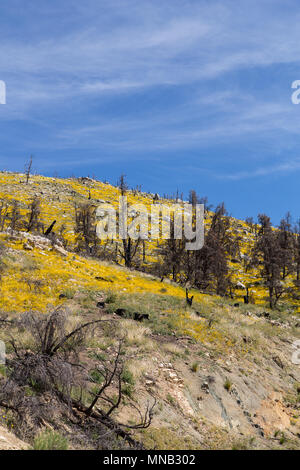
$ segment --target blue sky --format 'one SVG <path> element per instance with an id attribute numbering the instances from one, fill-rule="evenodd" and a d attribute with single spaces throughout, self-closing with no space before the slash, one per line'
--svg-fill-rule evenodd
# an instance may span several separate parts
<path id="1" fill-rule="evenodd" d="M 298 204 L 300 193 L 300 106 L 291 103 L 292 81 L 300 79 L 300 4 L 298 0 L 206 0 L 87 0 L 83 3 L 76 0 L 12 0 L 0 3 L 0 79 L 7 83 L 7 105 L 0 105 L 0 168 L 23 171 L 26 159 L 33 153 L 35 170 L 50 176 L 91 175 L 115 183 L 120 173 L 125 173 L 131 186 L 142 185 L 143 189 L 161 193 L 175 193 L 177 189 L 187 195 L 190 188 L 207 197 L 213 205 L 223 201 L 232 215 L 242 218 L 264 212 L 270 215 L 275 224 L 289 209 L 296 220 L 300 215 Z"/>

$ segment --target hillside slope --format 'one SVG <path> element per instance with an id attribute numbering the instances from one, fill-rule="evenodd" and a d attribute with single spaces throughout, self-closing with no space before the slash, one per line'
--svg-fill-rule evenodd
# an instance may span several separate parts
<path id="1" fill-rule="evenodd" d="M 85 363 L 96 355 L 109 355 L 114 353 L 116 334 L 125 338 L 126 351 L 125 358 L 128 380 L 126 391 L 128 397 L 114 413 L 119 420 L 129 423 L 135 419 L 130 398 L 143 409 L 149 401 L 157 400 L 150 428 L 134 431 L 134 436 L 149 448 L 169 449 L 224 448 L 300 448 L 300 366 L 292 362 L 295 341 L 300 338 L 299 302 L 288 300 L 279 311 L 269 311 L 266 306 L 265 292 L 257 273 L 243 270 L 243 257 L 230 263 L 235 281 L 253 285 L 252 292 L 256 298 L 256 304 L 240 305 L 244 290 L 236 290 L 234 300 L 193 290 L 194 300 L 192 307 L 186 305 L 184 288 L 168 279 L 161 280 L 155 276 L 74 252 L 74 202 L 90 200 L 96 205 L 100 201 L 118 202 L 119 192 L 118 188 L 86 178 L 65 180 L 35 176 L 25 185 L 24 175 L 0 173 L 0 200 L 18 200 L 25 212 L 34 195 L 40 197 L 42 202 L 41 216 L 46 227 L 57 219 L 57 234 L 63 224 L 67 247 L 40 235 L 4 229 L 0 234 L 2 267 L 1 271 L 0 300 L 1 314 L 9 321 L 28 311 L 46 314 L 57 308 L 64 310 L 71 325 L 102 318 L 114 322 L 116 330 L 100 331 L 89 339 L 81 358 Z M 70 448 L 97 448 L 101 445 L 58 416 L 50 419 L 24 436 L 24 432 L 14 414 L 10 412 L 9 421 L 15 423 L 14 432 L 32 445 L 39 427 L 55 427 L 68 439 Z M 239 232 L 242 242 L 241 256 L 253 242 L 253 235 L 246 223 L 232 219 L 231 230 Z M 142 202 L 148 205 L 152 202 L 152 195 L 130 192 L 128 196 L 129 202 Z M 8 340 L 8 331 L 0 329 L 0 337 L 7 345 L 8 360 L 14 352 Z M 149 263 L 155 259 L 156 244 L 149 243 L 148 251 Z M 26 348 L 31 348 L 31 340 L 23 331 L 21 339 Z M 149 317 L 141 323 L 134 320 L 135 312 Z M 7 425 L 7 419 L 1 418 L 0 424 Z M 5 378 L 7 372 L 2 366 L 1 372 Z M 123 309 L 123 316 L 117 314 L 118 309 Z M 30 394 L 39 392 L 30 389 Z"/>

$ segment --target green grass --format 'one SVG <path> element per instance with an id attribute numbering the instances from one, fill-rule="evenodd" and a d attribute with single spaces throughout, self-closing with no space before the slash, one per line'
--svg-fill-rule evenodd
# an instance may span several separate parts
<path id="1" fill-rule="evenodd" d="M 227 377 L 224 384 L 224 388 L 229 392 L 231 390 L 232 386 L 232 383 Z"/>
<path id="2" fill-rule="evenodd" d="M 122 373 L 122 380 L 127 384 L 134 386 L 135 384 L 134 376 L 133 375 L 131 371 L 130 371 L 126 368 L 125 367 Z"/>
<path id="3" fill-rule="evenodd" d="M 75 290 L 71 288 L 66 288 L 66 289 L 62 291 L 61 295 L 62 295 L 67 299 L 69 300 L 74 298 L 75 292 Z"/>
<path id="4" fill-rule="evenodd" d="M 122 387 L 122 391 L 124 395 L 128 396 L 129 398 L 133 398 L 134 388 L 132 385 L 128 384 L 124 384 Z"/>
<path id="5" fill-rule="evenodd" d="M 176 400 L 168 393 L 167 397 L 166 397 L 169 404 L 173 406 L 177 405 L 176 404 Z"/>
<path id="6" fill-rule="evenodd" d="M 102 384 L 104 380 L 103 375 L 96 369 L 95 369 L 91 371 L 90 376 L 90 380 L 94 383 L 98 384 Z"/>
<path id="7" fill-rule="evenodd" d="M 68 440 L 58 432 L 49 430 L 46 430 L 41 433 L 35 437 L 33 447 L 34 450 L 68 450 Z"/>

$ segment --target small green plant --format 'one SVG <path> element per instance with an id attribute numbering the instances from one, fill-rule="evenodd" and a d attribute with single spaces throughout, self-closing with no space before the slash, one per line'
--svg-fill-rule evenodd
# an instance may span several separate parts
<path id="1" fill-rule="evenodd" d="M 279 438 L 279 441 L 280 445 L 283 445 L 287 440 L 285 436 L 284 432 L 280 431 L 281 430 L 276 430 L 274 433 L 274 437 L 277 438 Z"/>
<path id="2" fill-rule="evenodd" d="M 27 273 L 30 272 L 37 270 L 38 270 L 38 266 L 37 262 L 33 258 L 27 257 L 22 260 L 22 264 L 20 267 L 20 271 L 23 272 Z"/>
<path id="3" fill-rule="evenodd" d="M 0 364 L 0 375 L 4 376 L 5 378 L 6 376 L 6 369 L 5 365 Z"/>
<path id="4" fill-rule="evenodd" d="M 194 362 L 191 367 L 191 369 L 195 374 L 198 370 L 199 366 L 198 362 Z"/>
<path id="5" fill-rule="evenodd" d="M 282 445 L 286 442 L 286 438 L 283 432 L 282 431 L 281 436 L 279 441 L 280 445 Z"/>
<path id="6" fill-rule="evenodd" d="M 126 368 L 125 367 L 122 373 L 122 380 L 127 384 L 134 386 L 135 384 L 134 376 L 133 375 L 131 371 L 130 371 Z"/>
<path id="7" fill-rule="evenodd" d="M 89 354 L 89 358 L 90 357 L 99 361 L 105 361 L 107 357 L 105 353 L 101 353 L 97 352 L 98 353 L 93 352 Z"/>
<path id="8" fill-rule="evenodd" d="M 113 291 L 109 291 L 107 294 L 107 296 L 105 300 L 106 303 L 108 304 L 115 303 L 117 300 L 117 296 Z"/>
<path id="9" fill-rule="evenodd" d="M 121 378 L 123 382 L 122 390 L 123 394 L 129 396 L 127 397 L 132 398 L 134 390 L 135 381 L 132 372 L 125 367 L 122 373 Z"/>
<path id="10" fill-rule="evenodd" d="M 232 386 L 232 383 L 227 377 L 224 384 L 224 388 L 229 392 L 231 390 Z"/>
<path id="11" fill-rule="evenodd" d="M 247 446 L 244 442 L 240 441 L 238 441 L 232 444 L 232 448 L 231 448 L 233 451 L 248 450 Z"/>
<path id="12" fill-rule="evenodd" d="M 133 397 L 134 387 L 132 385 L 128 384 L 124 384 L 122 387 L 122 391 L 124 395 L 129 396 L 127 397 L 131 398 Z"/>
<path id="13" fill-rule="evenodd" d="M 96 369 L 95 369 L 90 372 L 90 379 L 93 383 L 102 384 L 104 380 L 103 375 Z"/>
<path id="14" fill-rule="evenodd" d="M 80 297 L 79 302 L 82 308 L 85 309 L 91 309 L 93 307 L 94 303 L 93 298 L 89 296 L 85 296 L 87 297 L 81 298 Z"/>
<path id="15" fill-rule="evenodd" d="M 14 422 L 15 418 L 9 411 L 7 413 L 3 414 L 1 412 L 0 417 L 0 424 L 5 424 L 7 428 L 13 430 L 14 426 Z"/>
<path id="16" fill-rule="evenodd" d="M 66 288 L 61 294 L 61 298 L 65 298 L 69 300 L 74 298 L 75 292 L 75 290 L 71 288 Z"/>
<path id="17" fill-rule="evenodd" d="M 33 393 L 33 394 L 38 393 L 40 393 L 42 390 L 41 384 L 39 382 L 32 378 L 30 378 L 29 383 L 31 389 Z"/>
<path id="18" fill-rule="evenodd" d="M 68 450 L 68 442 L 66 438 L 59 433 L 51 430 L 47 430 L 42 432 L 37 436 L 35 437 L 33 446 L 34 450 Z"/>
<path id="19" fill-rule="evenodd" d="M 170 402 L 168 403 L 174 406 L 176 404 L 176 400 L 168 393 L 167 397 L 167 401 Z"/>

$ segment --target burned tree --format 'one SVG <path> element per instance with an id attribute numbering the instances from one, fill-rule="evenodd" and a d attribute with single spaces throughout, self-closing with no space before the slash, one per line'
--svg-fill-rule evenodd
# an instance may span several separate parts
<path id="1" fill-rule="evenodd" d="M 10 343 L 12 352 L 7 360 L 7 376 L 0 385 L 0 407 L 11 411 L 15 416 L 18 432 L 26 435 L 29 439 L 36 434 L 38 428 L 48 422 L 55 423 L 58 416 L 80 431 L 80 435 L 92 440 L 91 434 L 97 432 L 100 448 L 110 447 L 112 439 L 121 440 L 131 447 L 142 448 L 142 444 L 134 439 L 130 431 L 146 428 L 151 424 L 155 400 L 152 405 L 148 404 L 144 412 L 138 408 L 136 401 L 126 395 L 126 404 L 139 418 L 135 424 L 125 423 L 118 420 L 115 412 L 121 405 L 125 406 L 124 397 L 124 362 L 126 358 L 123 338 L 116 339 L 112 353 L 104 357 L 97 355 L 88 364 L 80 359 L 89 337 L 102 332 L 114 330 L 114 321 L 101 319 L 87 322 L 70 328 L 67 313 L 59 308 L 47 316 L 30 313 L 11 321 L 4 318 L 0 324 L 11 337 Z M 29 349 L 14 337 L 20 338 L 24 329 L 31 335 L 33 346 Z M 111 441 L 107 442 L 108 431 L 112 437 Z"/>
<path id="2" fill-rule="evenodd" d="M 120 176 L 117 184 L 121 192 L 121 195 L 124 197 L 128 189 L 128 185 L 126 181 L 126 176 L 125 174 L 121 174 Z"/>
<path id="3" fill-rule="evenodd" d="M 45 232 L 45 236 L 49 236 L 51 234 L 54 227 L 56 223 L 56 220 L 54 220 L 46 230 Z"/>
<path id="4" fill-rule="evenodd" d="M 161 262 L 157 265 L 159 277 L 163 278 L 169 275 L 171 275 L 173 281 L 178 282 L 186 283 L 188 279 L 187 273 L 186 264 L 187 251 L 185 250 L 186 244 L 186 239 L 184 234 L 181 239 L 176 239 L 174 235 L 175 235 L 175 230 L 174 213 L 170 219 L 170 237 L 167 239 L 160 245 L 159 250 Z"/>
<path id="5" fill-rule="evenodd" d="M 1 201 L 0 202 L 0 231 L 3 231 L 4 229 L 7 218 L 9 211 L 9 206 L 7 201 L 3 200 Z"/>
<path id="6" fill-rule="evenodd" d="M 187 306 L 188 304 L 191 308 L 193 300 L 194 296 L 189 296 L 189 292 L 187 287 L 186 290 L 186 300 Z"/>
<path id="7" fill-rule="evenodd" d="M 171 273 L 172 280 L 176 282 L 180 281 L 180 274 L 184 272 L 184 260 L 186 255 L 185 250 L 185 242 L 182 240 L 178 240 L 171 238 L 164 243 L 160 250 L 161 255 L 164 269 L 163 270 L 166 275 Z"/>
<path id="8" fill-rule="evenodd" d="M 40 220 L 41 214 L 41 202 L 39 198 L 35 197 L 31 202 L 29 206 L 29 210 L 27 215 L 27 219 L 26 228 L 27 232 L 31 232 L 35 231 L 39 232 L 43 230 L 43 225 Z"/>
<path id="9" fill-rule="evenodd" d="M 75 231 L 77 242 L 77 251 L 84 251 L 90 255 L 94 253 L 96 249 L 97 243 L 96 229 L 95 212 L 95 207 L 89 204 L 83 204 L 79 205 L 75 204 Z"/>
<path id="10" fill-rule="evenodd" d="M 141 239 L 134 240 L 130 237 L 128 236 L 127 238 L 122 240 L 122 244 L 123 250 L 119 250 L 119 254 L 124 261 L 125 266 L 129 268 L 133 267 L 133 262 L 141 241 Z"/>
<path id="11" fill-rule="evenodd" d="M 260 273 L 269 292 L 269 300 L 270 308 L 273 309 L 284 292 L 284 287 L 281 281 L 281 273 L 282 261 L 278 234 L 273 229 L 271 223 L 270 218 L 264 214 L 259 214 L 258 219 L 261 226 L 258 232 L 257 239 L 252 256 L 251 263 L 253 267 L 257 267 L 260 269 Z"/>
<path id="12" fill-rule="evenodd" d="M 6 268 L 6 264 L 4 260 L 4 257 L 6 252 L 6 248 L 4 244 L 5 243 L 0 242 L 0 282 L 1 284 L 2 276 Z"/>
<path id="13" fill-rule="evenodd" d="M 118 248 L 118 253 L 124 261 L 125 266 L 129 268 L 133 267 L 133 262 L 136 255 L 141 242 L 141 238 L 137 238 L 136 240 L 129 236 L 125 227 L 127 227 L 127 220 L 125 220 L 127 214 L 124 213 L 127 211 L 123 210 L 125 211 L 119 214 L 119 232 L 121 235 L 122 240 L 121 245 L 122 249 Z M 119 179 L 118 185 L 120 189 L 122 197 L 125 197 L 128 189 L 128 187 L 125 176 L 126 175 L 122 174 Z"/>
<path id="14" fill-rule="evenodd" d="M 26 183 L 27 185 L 29 182 L 30 176 L 32 167 L 33 159 L 31 155 L 30 158 L 28 162 L 26 163 L 25 167 Z"/>
<path id="15" fill-rule="evenodd" d="M 23 229 L 24 221 L 22 220 L 22 216 L 20 210 L 19 202 L 15 200 L 12 205 L 9 215 L 9 227 L 10 227 L 12 231 L 19 230 Z"/>
<path id="16" fill-rule="evenodd" d="M 279 227 L 278 233 L 277 233 L 279 249 L 279 258 L 281 272 L 281 276 L 283 280 L 293 271 L 294 243 L 294 236 L 292 232 L 292 228 L 290 212 L 286 215 L 281 221 Z"/>
<path id="17" fill-rule="evenodd" d="M 230 284 L 227 256 L 230 249 L 231 239 L 228 230 L 230 224 L 224 204 L 220 204 L 216 209 L 212 219 L 210 227 L 207 232 L 204 245 L 202 249 L 195 252 L 194 271 L 193 276 L 194 278 L 193 283 L 197 288 L 206 289 L 210 286 L 215 289 L 216 293 L 220 295 L 225 295 Z"/>
<path id="18" fill-rule="evenodd" d="M 297 282 L 300 281 L 300 220 L 298 220 L 297 224 L 294 230 L 295 235 L 294 236 L 294 256 L 295 262 L 296 278 Z"/>

